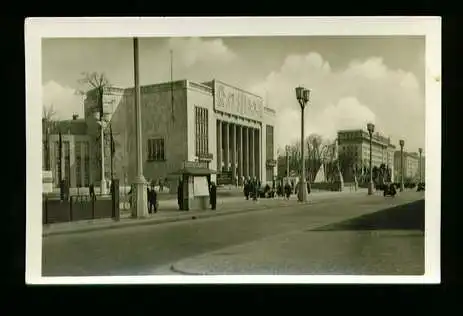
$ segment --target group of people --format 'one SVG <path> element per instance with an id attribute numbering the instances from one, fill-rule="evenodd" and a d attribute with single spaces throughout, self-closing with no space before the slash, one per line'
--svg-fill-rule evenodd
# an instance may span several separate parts
<path id="1" fill-rule="evenodd" d="M 147 199 L 148 213 L 150 214 L 157 213 L 159 205 L 157 197 L 157 193 L 155 187 L 155 182 L 151 181 L 147 187 Z M 132 207 L 133 199 L 133 190 L 134 186 L 132 185 L 129 190 L 128 194 L 130 198 L 129 199 L 130 207 Z"/>
<path id="2" fill-rule="evenodd" d="M 262 190 L 261 186 L 261 182 L 255 178 L 253 179 L 249 178 L 244 180 L 243 191 L 244 195 L 247 200 L 251 199 L 256 200 L 261 196 L 266 198 L 283 197 L 289 199 L 292 194 L 296 194 L 299 188 L 299 183 L 295 184 L 294 180 L 288 181 L 279 180 L 277 185 L 276 180 L 272 180 L 272 187 L 268 182 Z M 310 194 L 310 185 L 311 184 L 307 183 L 307 189 Z"/>

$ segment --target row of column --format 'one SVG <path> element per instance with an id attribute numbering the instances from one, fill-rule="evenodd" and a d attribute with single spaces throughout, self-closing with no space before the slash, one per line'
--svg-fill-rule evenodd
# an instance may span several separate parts
<path id="1" fill-rule="evenodd" d="M 217 120 L 217 167 L 218 173 L 223 171 L 228 172 L 232 171 L 233 184 L 238 178 L 238 184 L 242 184 L 242 178 L 256 178 L 261 180 L 260 169 L 261 154 L 260 129 L 245 126 Z"/>

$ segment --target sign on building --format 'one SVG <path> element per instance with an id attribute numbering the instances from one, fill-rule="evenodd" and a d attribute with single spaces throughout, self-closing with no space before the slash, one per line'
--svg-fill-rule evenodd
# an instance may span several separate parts
<path id="1" fill-rule="evenodd" d="M 184 161 L 182 164 L 182 168 L 186 169 L 189 168 L 194 168 L 192 169 L 199 168 L 208 168 L 208 164 L 207 162 L 189 161 Z"/>
<path id="2" fill-rule="evenodd" d="M 261 121 L 263 117 L 264 106 L 262 98 L 258 96 L 227 85 L 218 81 L 214 80 L 214 106 L 215 110 L 230 114 Z"/>

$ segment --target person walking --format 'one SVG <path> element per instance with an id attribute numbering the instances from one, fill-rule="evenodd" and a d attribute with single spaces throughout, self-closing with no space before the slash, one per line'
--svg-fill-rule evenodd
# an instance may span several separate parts
<path id="1" fill-rule="evenodd" d="M 210 202 L 211 208 L 212 210 L 216 210 L 217 196 L 217 188 L 214 182 L 212 180 L 210 188 Z"/>
<path id="2" fill-rule="evenodd" d="M 180 180 L 177 189 L 177 198 L 179 209 L 179 210 L 183 210 L 183 182 L 184 181 Z"/>
<path id="3" fill-rule="evenodd" d="M 150 214 L 155 213 L 157 213 L 158 208 L 157 201 L 157 193 L 153 184 L 151 187 L 151 190 L 149 190 L 148 201 L 149 199 L 149 212 Z"/>

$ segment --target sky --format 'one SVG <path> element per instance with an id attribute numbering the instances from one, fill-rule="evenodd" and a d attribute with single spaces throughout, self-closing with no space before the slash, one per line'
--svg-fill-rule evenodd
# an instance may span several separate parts
<path id="1" fill-rule="evenodd" d="M 318 133 L 328 140 L 336 138 L 336 130 L 344 129 L 366 128 L 367 122 L 373 122 L 378 132 L 390 137 L 392 142 L 398 147 L 399 139 L 405 139 L 405 151 L 416 151 L 425 144 L 425 38 L 416 36 L 371 36 L 351 37 L 302 36 L 298 37 L 281 36 L 277 37 L 165 38 L 143 38 L 139 40 L 140 80 L 141 85 L 170 81 L 170 50 L 173 51 L 173 80 L 186 79 L 201 82 L 217 79 L 262 96 L 269 107 L 277 111 L 275 142 L 281 147 L 300 138 L 301 111 L 295 96 L 295 87 L 300 85 L 312 90 L 312 97 L 305 110 L 305 134 Z M 132 38 L 72 38 L 55 38 L 42 40 L 42 76 L 43 106 L 53 106 L 57 118 L 70 118 L 74 112 L 83 117 L 83 98 L 75 92 L 87 88 L 78 83 L 82 72 L 104 72 L 113 86 L 120 87 L 134 86 Z"/>

